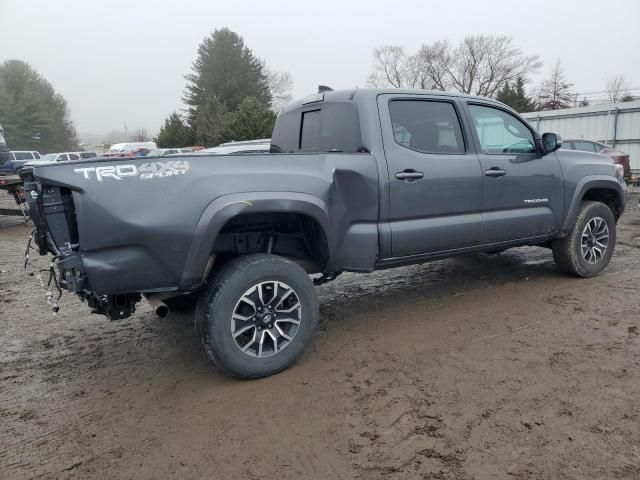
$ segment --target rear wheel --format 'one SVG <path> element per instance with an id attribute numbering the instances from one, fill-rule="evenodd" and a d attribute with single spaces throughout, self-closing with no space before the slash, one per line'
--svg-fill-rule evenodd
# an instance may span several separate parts
<path id="1" fill-rule="evenodd" d="M 584 201 L 581 205 L 571 231 L 566 237 L 554 240 L 552 246 L 554 259 L 560 270 L 568 274 L 583 277 L 591 277 L 600 274 L 608 264 L 613 254 L 616 240 L 616 225 L 614 216 L 608 206 L 600 202 L 590 201 Z"/>
<path id="2" fill-rule="evenodd" d="M 296 361 L 310 342 L 319 322 L 319 315 L 316 291 L 310 278 L 304 270 L 292 261 L 275 255 L 253 254 L 231 260 L 213 277 L 204 293 L 200 296 L 196 310 L 196 327 L 209 358 L 225 373 L 242 378 L 259 378 L 277 373 L 287 368 Z"/>

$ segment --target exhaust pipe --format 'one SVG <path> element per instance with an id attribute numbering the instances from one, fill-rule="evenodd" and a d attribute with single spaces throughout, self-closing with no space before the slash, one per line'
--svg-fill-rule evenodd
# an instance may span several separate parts
<path id="1" fill-rule="evenodd" d="M 166 317 L 169 313 L 169 307 L 164 303 L 163 298 L 169 298 L 165 295 L 159 294 L 144 295 L 158 317 L 162 318 Z"/>

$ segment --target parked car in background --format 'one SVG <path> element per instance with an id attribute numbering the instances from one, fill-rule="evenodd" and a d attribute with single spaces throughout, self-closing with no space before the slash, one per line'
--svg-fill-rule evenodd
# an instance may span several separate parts
<path id="1" fill-rule="evenodd" d="M 81 158 L 92 158 L 90 157 L 82 157 L 81 154 L 83 152 L 63 152 L 59 153 L 51 153 L 44 155 L 41 159 L 43 163 L 56 162 L 72 160 L 78 160 Z M 28 163 L 34 163 L 33 161 Z"/>
<path id="2" fill-rule="evenodd" d="M 142 149 L 153 150 L 158 148 L 155 142 L 132 142 L 130 143 L 120 143 L 112 145 L 108 151 L 104 153 L 103 157 L 133 157 L 137 151 Z"/>
<path id="3" fill-rule="evenodd" d="M 271 139 L 260 139 L 256 140 L 223 143 L 218 146 L 201 150 L 197 153 L 222 155 L 227 154 L 262 153 L 269 153 L 271 143 Z"/>
<path id="4" fill-rule="evenodd" d="M 194 149 L 187 147 L 183 148 L 173 148 L 155 149 L 148 152 L 146 156 L 159 156 L 161 157 L 176 154 L 192 153 Z"/>
<path id="5" fill-rule="evenodd" d="M 25 163 L 35 160 L 40 159 L 40 154 L 36 151 L 11 151 L 6 155 L 8 158 L 0 167 L 0 171 L 5 174 L 15 174 L 23 167 Z"/>
<path id="6" fill-rule="evenodd" d="M 580 139 L 570 139 L 568 140 L 563 140 L 562 148 L 569 150 L 576 150 L 602 154 L 611 158 L 615 164 L 620 164 L 623 168 L 625 180 L 630 180 L 631 176 L 630 159 L 629 155 L 619 150 L 610 147 L 599 142 Z"/>

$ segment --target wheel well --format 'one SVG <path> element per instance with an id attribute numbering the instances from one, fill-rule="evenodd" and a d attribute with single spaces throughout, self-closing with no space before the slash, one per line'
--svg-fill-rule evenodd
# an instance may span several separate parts
<path id="1" fill-rule="evenodd" d="M 597 201 L 606 204 L 611 210 L 616 221 L 617 221 L 621 214 L 621 205 L 619 197 L 615 190 L 604 188 L 596 188 L 586 191 L 583 197 L 583 200 L 588 200 Z"/>
<path id="2" fill-rule="evenodd" d="M 242 214 L 232 218 L 226 223 L 216 238 L 213 251 L 215 255 L 215 268 L 232 258 L 243 254 L 267 252 L 284 256 L 296 262 L 309 273 L 315 273 L 322 272 L 328 261 L 329 253 L 327 237 L 321 225 L 313 218 L 304 214 L 279 212 L 258 213 Z"/>

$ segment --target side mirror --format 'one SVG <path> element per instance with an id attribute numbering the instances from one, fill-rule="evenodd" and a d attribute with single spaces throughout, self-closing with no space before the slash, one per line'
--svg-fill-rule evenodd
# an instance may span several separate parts
<path id="1" fill-rule="evenodd" d="M 544 154 L 548 154 L 557 150 L 562 147 L 562 140 L 559 134 L 547 132 L 542 135 L 542 145 Z"/>

